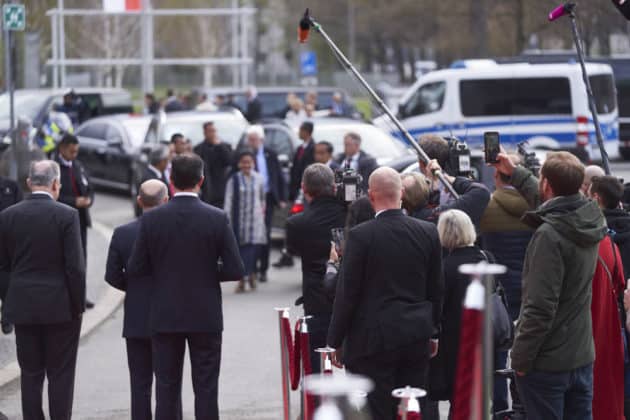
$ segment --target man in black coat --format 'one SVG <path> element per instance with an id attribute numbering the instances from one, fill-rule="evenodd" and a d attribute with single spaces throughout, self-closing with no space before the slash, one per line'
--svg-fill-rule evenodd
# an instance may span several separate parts
<path id="1" fill-rule="evenodd" d="M 185 347 L 188 342 L 193 380 L 195 386 L 195 414 L 197 420 L 218 420 L 218 381 L 220 362 L 223 322 L 220 281 L 237 281 L 245 275 L 236 240 L 225 213 L 200 201 L 197 195 L 203 182 L 203 161 L 196 155 L 184 154 L 173 158 L 171 180 L 176 192 L 170 202 L 145 214 L 141 219 L 139 232 L 129 264 L 128 276 L 130 280 L 152 278 L 150 320 L 155 361 L 157 407 L 155 420 L 171 420 L 177 418 Z"/>
<path id="2" fill-rule="evenodd" d="M 259 282 L 266 282 L 267 278 L 266 274 L 269 266 L 269 262 L 271 243 L 271 234 L 273 213 L 276 207 L 286 208 L 286 186 L 279 161 L 277 155 L 273 150 L 264 147 L 264 130 L 262 126 L 258 125 L 254 125 L 249 128 L 247 132 L 247 139 L 248 145 L 252 148 L 256 155 L 255 163 L 256 171 L 262 176 L 264 181 L 265 204 L 265 224 L 267 231 L 267 243 L 263 246 L 260 254 L 259 273 Z"/>
<path id="3" fill-rule="evenodd" d="M 304 143 L 298 147 L 293 158 L 293 162 L 290 175 L 289 200 L 294 201 L 297 197 L 301 186 L 303 171 L 314 162 L 314 147 L 313 132 L 314 128 L 313 123 L 307 121 L 307 122 L 302 123 L 299 129 L 299 137 Z"/>
<path id="4" fill-rule="evenodd" d="M 0 177 L 0 212 L 22 200 L 22 191 L 16 182 L 6 178 Z M 0 270 L 0 302 L 4 301 L 8 288 L 9 276 L 6 271 Z M 0 321 L 2 332 L 5 334 L 9 334 L 13 331 L 13 327 L 9 322 L 5 321 L 0 311 Z"/>
<path id="5" fill-rule="evenodd" d="M 364 193 L 367 192 L 368 182 L 369 177 L 374 170 L 379 167 L 375 158 L 360 149 L 362 140 L 359 134 L 350 131 L 344 138 L 344 153 L 337 158 L 337 162 L 342 169 L 349 167 L 358 172 L 362 178 L 362 188 Z"/>
<path id="6" fill-rule="evenodd" d="M 71 419 L 76 360 L 82 317 L 85 306 L 85 261 L 81 245 L 79 216 L 76 210 L 56 202 L 60 192 L 60 171 L 57 162 L 39 161 L 31 165 L 28 182 L 32 195 L 26 200 L 11 207 L 0 213 L 0 268 L 9 272 L 11 277 L 4 309 L 7 320 L 15 325 L 17 356 L 21 371 L 22 414 L 24 420 L 40 420 L 44 418 L 42 407 L 42 393 L 44 378 L 48 378 L 49 411 L 51 419 Z"/>
<path id="7" fill-rule="evenodd" d="M 304 314 L 312 317 L 308 322 L 311 350 L 311 359 L 314 373 L 319 372 L 319 357 L 313 350 L 326 346 L 326 336 L 332 312 L 332 301 L 323 284 L 327 263 L 330 253 L 332 236 L 331 229 L 344 227 L 346 216 L 346 208 L 344 203 L 335 198 L 335 188 L 333 170 L 322 164 L 318 163 L 310 166 L 305 170 L 302 183 L 305 197 L 309 204 L 304 212 L 290 217 L 287 222 L 286 234 L 288 250 L 294 255 L 300 256 L 302 260 L 302 289 L 304 309 Z"/>
<path id="8" fill-rule="evenodd" d="M 258 123 L 262 118 L 262 104 L 258 98 L 257 88 L 250 86 L 247 91 L 246 95 L 247 99 L 247 107 L 245 111 L 245 118 L 252 124 Z"/>
<path id="9" fill-rule="evenodd" d="M 94 190 L 89 178 L 88 172 L 77 158 L 80 146 L 77 137 L 71 134 L 64 134 L 58 146 L 58 152 L 56 156 L 55 161 L 59 164 L 61 172 L 61 188 L 58 201 L 78 210 L 80 223 L 80 227 L 81 241 L 85 260 L 87 261 L 87 228 L 91 226 L 91 218 L 89 209 L 93 205 L 94 197 Z M 89 309 L 95 305 L 88 298 L 85 305 Z"/>
<path id="10" fill-rule="evenodd" d="M 107 261 L 105 279 L 111 286 L 125 292 L 123 336 L 126 340 L 131 393 L 131 420 L 152 420 L 151 400 L 153 377 L 153 362 L 151 338 L 151 331 L 149 327 L 149 313 L 152 278 L 148 277 L 129 280 L 127 273 L 127 267 L 140 226 L 140 220 L 136 220 L 115 229 L 111 240 Z M 139 188 L 138 204 L 144 212 L 148 211 L 168 201 L 167 188 L 159 179 L 145 181 Z"/>
<path id="11" fill-rule="evenodd" d="M 205 181 L 202 187 L 202 193 L 201 197 L 203 201 L 216 207 L 222 209 L 224 205 L 225 191 L 228 176 L 232 166 L 233 153 L 230 144 L 222 143 L 217 134 L 216 128 L 212 122 L 207 122 L 203 125 L 204 141 L 194 148 L 194 153 L 201 157 L 204 163 L 205 173 Z"/>
<path id="12" fill-rule="evenodd" d="M 430 346 L 430 338 L 437 336 L 444 291 L 441 262 L 442 251 L 436 226 L 405 216 L 400 207 L 402 188 L 399 174 L 391 168 L 379 168 L 371 176 L 369 182 L 369 196 L 376 214 L 376 219 L 361 224 L 351 230 L 346 243 L 343 262 L 343 275 L 337 286 L 333 315 L 328 335 L 328 344 L 337 350 L 337 361 L 343 343 L 343 359 L 349 372 L 367 376 L 375 382 L 375 390 L 368 395 L 368 401 L 374 420 L 387 420 L 395 418 L 396 402 L 391 395 L 392 389 L 407 386 L 425 388 L 425 377 L 429 359 L 438 350 L 436 345 Z"/>

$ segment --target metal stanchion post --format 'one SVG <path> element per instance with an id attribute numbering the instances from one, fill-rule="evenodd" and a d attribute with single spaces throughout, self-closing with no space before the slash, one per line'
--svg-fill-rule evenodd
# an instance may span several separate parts
<path id="1" fill-rule="evenodd" d="M 506 267 L 502 265 L 492 264 L 483 261 L 477 264 L 468 264 L 460 266 L 459 271 L 464 274 L 470 275 L 474 279 L 480 280 L 484 287 L 485 291 L 485 298 L 483 316 L 483 327 L 482 350 L 483 358 L 482 362 L 483 382 L 483 411 L 482 411 L 484 418 L 490 418 L 491 411 L 494 379 L 494 337 L 492 325 L 491 312 L 492 301 L 491 297 L 494 289 L 494 276 L 498 274 L 502 274 L 506 272 Z"/>
<path id="2" fill-rule="evenodd" d="M 310 394 L 321 398 L 321 403 L 315 412 L 313 418 L 315 420 L 335 420 L 340 419 L 369 420 L 371 417 L 366 409 L 362 407 L 358 408 L 355 403 L 357 395 L 365 395 L 373 389 L 373 384 L 370 379 L 360 376 L 349 374 L 344 375 L 311 375 L 305 378 L 305 388 Z"/>
<path id="3" fill-rule="evenodd" d="M 300 318 L 300 334 L 302 337 L 300 337 L 300 345 L 302 349 L 303 353 L 302 358 L 301 369 L 302 385 L 301 389 L 302 395 L 302 416 L 303 420 L 311 420 L 310 414 L 311 415 L 310 411 L 314 407 L 310 407 L 309 400 L 304 381 L 307 375 L 308 375 L 312 372 L 306 372 L 305 367 L 307 363 L 305 359 L 308 357 L 310 358 L 310 348 L 302 348 L 304 345 L 302 338 L 304 336 L 308 337 L 308 329 L 307 320 L 313 317 L 311 316 L 304 316 Z"/>
<path id="4" fill-rule="evenodd" d="M 322 375 L 332 375 L 333 371 L 331 356 L 336 350 L 328 346 L 323 348 L 319 348 L 315 350 L 320 356 L 320 367 Z"/>
<path id="5" fill-rule="evenodd" d="M 281 368 L 282 382 L 283 404 L 283 420 L 290 420 L 290 397 L 289 360 L 288 347 L 285 340 L 289 340 L 290 338 L 285 337 L 283 323 L 289 319 L 289 308 L 274 308 L 278 314 L 279 322 L 280 345 L 281 351 Z"/>
<path id="6" fill-rule="evenodd" d="M 428 394 L 425 390 L 418 388 L 412 388 L 408 386 L 406 387 L 393 390 L 391 395 L 395 398 L 400 399 L 397 420 L 421 420 L 421 414 L 420 405 L 418 399 L 424 397 Z"/>

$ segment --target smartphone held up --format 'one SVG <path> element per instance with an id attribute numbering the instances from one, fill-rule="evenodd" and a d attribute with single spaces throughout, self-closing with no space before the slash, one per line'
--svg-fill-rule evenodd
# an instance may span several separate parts
<path id="1" fill-rule="evenodd" d="M 484 132 L 484 145 L 485 159 L 486 163 L 498 163 L 498 155 L 500 152 L 500 136 L 498 132 Z"/>

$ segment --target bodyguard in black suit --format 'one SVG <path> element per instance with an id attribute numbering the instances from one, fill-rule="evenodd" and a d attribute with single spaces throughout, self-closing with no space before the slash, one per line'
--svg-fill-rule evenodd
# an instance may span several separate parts
<path id="1" fill-rule="evenodd" d="M 22 200 L 22 191 L 16 182 L 6 178 L 0 177 L 0 212 Z M 4 301 L 8 288 L 9 276 L 6 271 L 0 270 L 0 302 Z M 0 312 L 0 322 L 3 334 L 10 334 L 13 329 L 12 325 L 3 319 Z"/>
<path id="2" fill-rule="evenodd" d="M 318 163 L 308 167 L 304 173 L 302 184 L 306 200 L 310 203 L 304 212 L 290 217 L 287 222 L 287 245 L 290 252 L 295 255 L 301 256 L 302 262 L 302 286 L 304 313 L 313 317 L 308 322 L 310 337 L 312 365 L 314 372 L 319 372 L 319 358 L 313 349 L 326 346 L 326 336 L 332 312 L 332 301 L 323 284 L 327 263 L 330 253 L 332 236 L 331 228 L 344 228 L 346 216 L 346 208 L 344 203 L 334 197 L 334 175 L 331 169 L 324 165 Z"/>
<path id="3" fill-rule="evenodd" d="M 247 132 L 247 140 L 248 144 L 254 151 L 256 155 L 255 163 L 256 171 L 262 175 L 265 182 L 264 188 L 266 200 L 265 213 L 265 223 L 267 231 L 267 243 L 262 246 L 262 251 L 259 256 L 260 260 L 259 265 L 259 280 L 264 283 L 267 279 L 266 275 L 269 265 L 272 221 L 274 209 L 278 207 L 282 208 L 286 207 L 286 186 L 281 167 L 276 154 L 273 150 L 264 147 L 264 130 L 262 126 L 258 125 L 254 125 L 249 128 Z"/>
<path id="4" fill-rule="evenodd" d="M 81 246 L 79 216 L 76 210 L 56 202 L 60 189 L 60 173 L 58 164 L 51 161 L 41 161 L 31 164 L 28 182 L 33 194 L 26 200 L 11 207 L 0 213 L 0 268 L 10 273 L 10 282 L 4 310 L 8 321 L 15 325 L 17 356 L 21 371 L 22 412 L 24 420 L 44 420 L 42 408 L 42 390 L 44 379 L 48 379 L 50 419 L 71 419 L 76 359 L 81 325 L 81 319 L 85 304 L 85 262 Z"/>
<path id="5" fill-rule="evenodd" d="M 140 220 L 136 220 L 115 229 L 111 240 L 107 261 L 105 279 L 110 285 L 125 292 L 123 336 L 126 340 L 131 392 L 131 420 L 152 420 L 151 400 L 153 379 L 153 362 L 151 336 L 151 331 L 149 327 L 149 318 L 151 287 L 153 286 L 152 278 L 148 277 L 130 280 L 128 276 L 127 267 L 140 226 Z M 140 187 L 137 201 L 142 210 L 146 212 L 168 201 L 167 187 L 160 180 L 156 179 L 144 182 Z"/>
<path id="6" fill-rule="evenodd" d="M 218 384 L 223 324 L 220 282 L 239 280 L 245 275 L 236 241 L 226 215 L 223 211 L 203 203 L 197 196 L 203 181 L 203 161 L 196 155 L 184 154 L 173 158 L 171 180 L 177 193 L 170 202 L 147 213 L 141 219 L 140 228 L 129 265 L 129 280 L 151 278 L 151 306 L 149 322 L 154 350 L 157 398 L 156 420 L 172 420 L 177 418 L 184 351 L 188 342 L 195 395 L 195 414 L 197 420 L 218 420 Z"/>
<path id="7" fill-rule="evenodd" d="M 344 137 L 344 153 L 337 158 L 337 162 L 344 170 L 348 165 L 361 175 L 363 180 L 362 184 L 363 192 L 367 192 L 368 184 L 368 180 L 373 171 L 378 168 L 378 164 L 375 158 L 360 149 L 362 139 L 359 134 L 351 132 Z"/>
<path id="8" fill-rule="evenodd" d="M 443 296 L 443 286 L 441 260 L 441 247 L 436 226 L 405 216 L 400 208 L 402 188 L 399 174 L 390 168 L 380 168 L 371 176 L 369 196 L 376 213 L 376 219 L 361 224 L 351 230 L 345 246 L 343 264 L 343 275 L 337 286 L 333 315 L 328 335 L 328 344 L 339 351 L 343 343 L 343 359 L 349 372 L 367 376 L 375 382 L 375 390 L 367 396 L 374 420 L 389 420 L 395 417 L 396 402 L 390 395 L 394 388 L 408 386 L 424 388 L 426 371 L 430 354 L 429 339 L 437 334 Z"/>
<path id="9" fill-rule="evenodd" d="M 301 124 L 299 131 L 299 136 L 303 143 L 303 144 L 299 146 L 294 155 L 290 176 L 289 199 L 293 202 L 297 197 L 301 186 L 303 171 L 310 165 L 315 162 L 314 157 L 314 141 L 312 136 L 314 128 L 313 123 L 307 121 Z"/>

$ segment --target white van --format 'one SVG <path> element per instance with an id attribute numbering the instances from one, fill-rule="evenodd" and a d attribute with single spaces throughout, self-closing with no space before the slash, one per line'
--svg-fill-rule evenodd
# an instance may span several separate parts
<path id="1" fill-rule="evenodd" d="M 483 133 L 487 131 L 498 131 L 501 135 L 501 142 L 513 150 L 518 142 L 528 141 L 528 148 L 552 150 L 584 147 L 595 160 L 601 158 L 597 147 L 595 131 L 579 64 L 499 64 L 489 59 L 470 64 L 460 62 L 461 67 L 431 72 L 420 78 L 402 98 L 398 110 L 398 117 L 414 137 L 429 133 L 441 135 L 453 135 L 467 141 L 472 148 L 480 148 L 483 144 Z M 606 149 L 610 158 L 619 157 L 619 129 L 616 93 L 613 72 L 609 65 L 588 63 L 586 67 L 594 93 L 597 109 Z M 393 125 L 384 115 L 374 120 L 376 125 L 400 138 Z"/>

